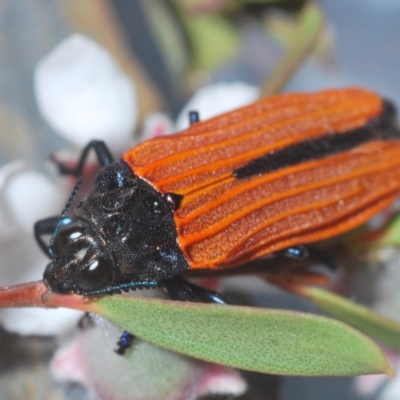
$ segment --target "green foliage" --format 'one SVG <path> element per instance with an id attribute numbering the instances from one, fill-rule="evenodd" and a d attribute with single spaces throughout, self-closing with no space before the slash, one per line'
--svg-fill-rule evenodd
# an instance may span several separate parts
<path id="1" fill-rule="evenodd" d="M 380 349 L 370 340 L 355 330 L 335 320 L 313 315 L 288 311 L 232 306 L 176 302 L 154 299 L 135 298 L 123 296 L 113 296 L 100 298 L 95 304 L 96 312 L 143 339 L 170 350 L 208 361 L 243 369 L 273 374 L 315 376 L 327 375 L 334 376 L 379 373 L 390 373 L 390 368 Z"/>
<path id="2" fill-rule="evenodd" d="M 323 310 L 329 313 L 338 319 L 352 326 L 362 332 L 377 339 L 382 342 L 394 348 L 400 350 L 400 324 L 394 321 L 377 314 L 367 308 L 325 290 L 314 287 L 303 287 L 296 292 L 303 295 L 311 300 Z"/>

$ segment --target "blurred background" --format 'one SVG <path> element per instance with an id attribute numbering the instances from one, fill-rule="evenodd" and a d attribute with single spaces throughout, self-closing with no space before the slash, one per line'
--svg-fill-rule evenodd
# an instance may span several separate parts
<path id="1" fill-rule="evenodd" d="M 134 84 L 136 117 L 131 133 L 132 143 L 146 136 L 150 115 L 162 113 L 171 122 L 162 126 L 165 132 L 176 129 L 178 117 L 187 102 L 203 88 L 222 83 L 240 83 L 254 89 L 254 97 L 289 91 L 308 91 L 353 85 L 369 87 L 400 105 L 400 3 L 396 0 L 338 0 L 334 1 L 276 0 L 87 0 L 83 1 L 63 0 L 0 0 L 0 164 L 3 168 L 0 180 L 3 186 L 10 177 L 7 168 L 12 161 L 23 160 L 25 167 L 54 178 L 48 167 L 49 154 L 57 150 L 66 149 L 78 151 L 78 146 L 51 126 L 39 110 L 34 81 L 35 69 L 39 62 L 61 42 L 75 33 L 80 33 L 92 39 L 107 50 Z M 47 370 L 47 364 L 59 344 L 53 337 L 23 336 L 2 330 L 0 334 L 0 399 L 92 399 L 81 385 L 62 385 L 54 383 Z M 284 378 L 245 373 L 250 389 L 239 399 L 379 399 L 379 391 L 358 391 L 353 378 Z M 33 234 L 10 223 L 10 204 L 3 208 L 0 242 L 2 269 L 23 269 L 36 257 L 35 243 L 25 244 Z M 313 308 L 293 297 L 273 294 L 267 299 L 255 300 L 258 304 L 308 310 Z M 25 181 L 26 192 L 25 203 L 38 188 Z M 223 104 L 233 93 L 216 94 L 214 100 Z M 363 286 L 358 296 L 369 300 L 370 286 Z M 8 202 L 9 197 L 1 195 L 0 203 Z"/>

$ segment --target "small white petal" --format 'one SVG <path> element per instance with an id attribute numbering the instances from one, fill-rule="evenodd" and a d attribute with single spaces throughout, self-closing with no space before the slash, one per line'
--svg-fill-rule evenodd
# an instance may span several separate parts
<path id="1" fill-rule="evenodd" d="M 2 251 L 2 256 L 0 259 L 0 282 L 2 286 L 9 286 L 31 281 L 36 281 L 42 279 L 44 269 L 49 260 L 41 251 L 35 242 L 33 236 L 33 232 L 19 231 L 7 240 L 2 239 L 0 243 Z M 36 308 L 18 309 L 14 308 L 0 309 L 0 324 L 9 331 L 24 335 L 57 335 L 64 334 L 75 327 L 82 313 L 77 311 L 60 309 L 54 310 L 47 310 Z"/>
<path id="2" fill-rule="evenodd" d="M 164 136 L 173 133 L 174 131 L 173 123 L 167 115 L 162 113 L 153 113 L 148 116 L 145 120 L 143 125 L 142 136 L 141 138 L 143 141 L 157 137 Z"/>
<path id="3" fill-rule="evenodd" d="M 1 190 L 5 187 L 6 182 L 13 174 L 22 170 L 26 167 L 24 161 L 20 160 L 16 160 L 7 164 L 0 168 L 0 190 Z"/>
<path id="4" fill-rule="evenodd" d="M 5 309 L 0 311 L 0 320 L 3 327 L 9 332 L 14 332 L 23 335 L 40 335 L 44 336 L 53 335 L 64 335 L 76 326 L 83 313 L 79 311 L 66 309 L 58 309 L 52 310 L 37 308 L 23 308 L 21 309 Z"/>
<path id="5" fill-rule="evenodd" d="M 179 131 L 185 129 L 189 126 L 189 111 L 198 111 L 200 116 L 200 120 L 205 120 L 254 102 L 259 96 L 260 92 L 257 87 L 240 82 L 234 82 L 232 83 L 220 83 L 204 87 L 197 92 L 185 106 L 178 117 L 176 124 L 176 130 Z"/>
<path id="6" fill-rule="evenodd" d="M 22 228 L 31 232 L 35 222 L 41 219 L 60 214 L 64 205 L 66 196 L 62 189 L 48 179 L 44 175 L 32 170 L 26 170 L 11 177 L 5 185 L 3 194 L 9 209 Z"/>
<path id="7" fill-rule="evenodd" d="M 113 150 L 121 150 L 130 139 L 137 120 L 137 102 L 133 84 L 123 72 L 109 53 L 105 49 L 89 38 L 80 34 L 75 34 L 62 42 L 37 65 L 34 78 L 35 90 L 38 106 L 43 116 L 52 127 L 60 134 L 76 145 L 81 147 L 94 138 L 107 141 Z"/>
<path id="8" fill-rule="evenodd" d="M 8 239 L 12 238 L 17 232 L 18 234 L 19 227 L 11 214 L 10 209 L 4 197 L 0 195 L 0 244 L 6 243 Z M 15 173 L 17 173 L 25 168 L 25 165 L 23 161 L 15 161 L 10 163 L 9 163 L 0 168 L 0 193 L 3 194 L 3 191 L 9 181 L 11 180 Z"/>

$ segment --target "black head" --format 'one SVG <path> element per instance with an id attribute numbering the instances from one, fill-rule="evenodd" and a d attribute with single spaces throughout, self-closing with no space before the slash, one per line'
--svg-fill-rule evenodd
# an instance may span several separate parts
<path id="1" fill-rule="evenodd" d="M 51 287 L 53 291 L 61 293 L 67 293 L 71 292 L 82 293 L 95 291 L 111 285 L 113 280 L 113 263 L 110 256 L 107 252 L 107 248 L 101 242 L 101 240 L 86 222 L 76 217 L 69 223 L 61 226 L 54 236 L 52 248 L 53 259 L 46 268 L 44 275 L 44 282 Z"/>
<path id="2" fill-rule="evenodd" d="M 173 218 L 173 209 L 169 197 L 160 194 L 146 182 L 135 176 L 123 162 L 118 162 L 103 167 L 96 178 L 92 190 L 70 218 L 66 218 L 64 223 L 60 223 L 53 236 L 51 250 L 52 261 L 48 265 L 44 274 L 44 281 L 54 292 L 67 293 L 73 292 L 86 295 L 117 292 L 121 290 L 138 287 L 153 286 L 159 281 L 175 275 L 188 268 L 187 262 L 178 246 L 176 230 Z"/>

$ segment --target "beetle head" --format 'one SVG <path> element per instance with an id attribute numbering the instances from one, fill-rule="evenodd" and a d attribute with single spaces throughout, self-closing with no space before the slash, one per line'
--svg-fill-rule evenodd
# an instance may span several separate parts
<path id="1" fill-rule="evenodd" d="M 135 176 L 124 162 L 120 161 L 102 167 L 94 181 L 92 189 L 81 203 L 71 212 L 72 218 L 66 215 L 75 196 L 76 188 L 60 218 L 51 241 L 49 253 L 53 261 L 47 266 L 44 275 L 44 281 L 54 292 L 67 293 L 73 292 L 85 295 L 109 294 L 132 289 L 150 286 L 176 275 L 190 268 L 178 245 L 171 201 L 173 196 L 166 198 L 145 181 Z"/>
<path id="2" fill-rule="evenodd" d="M 55 292 L 62 293 L 85 293 L 100 290 L 111 285 L 113 274 L 112 262 L 111 258 L 102 242 L 101 238 L 95 233 L 85 221 L 79 218 L 74 218 L 68 223 L 61 226 L 54 235 L 52 243 L 52 260 L 47 266 L 44 273 L 44 282 L 48 286 Z"/>

